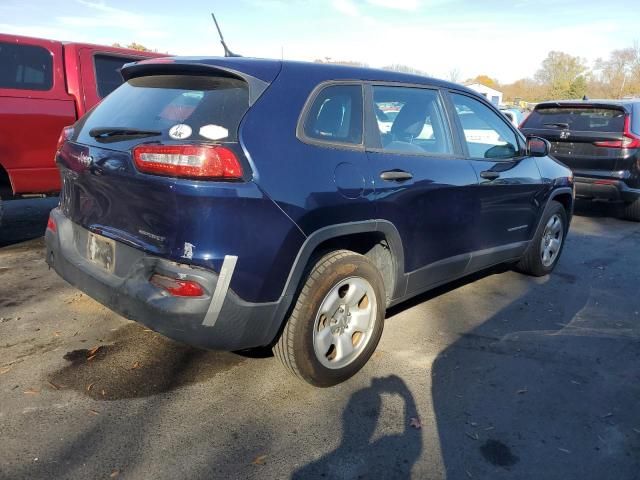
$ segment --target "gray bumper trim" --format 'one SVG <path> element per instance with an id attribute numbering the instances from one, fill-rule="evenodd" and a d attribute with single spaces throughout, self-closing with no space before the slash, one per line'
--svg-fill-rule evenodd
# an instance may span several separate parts
<path id="1" fill-rule="evenodd" d="M 209 307 L 202 323 L 203 326 L 212 327 L 215 325 L 223 306 L 224 301 L 226 297 L 238 258 L 237 256 L 225 255 L 223 263 L 219 275 L 215 290 Z"/>

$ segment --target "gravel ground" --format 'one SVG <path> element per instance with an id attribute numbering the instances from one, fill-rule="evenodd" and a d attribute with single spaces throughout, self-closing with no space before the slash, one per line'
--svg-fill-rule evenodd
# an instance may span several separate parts
<path id="1" fill-rule="evenodd" d="M 223 478 L 398 478 L 639 479 L 640 467 L 640 225 L 608 217 L 606 208 L 588 208 L 575 218 L 559 265 L 552 277 L 535 279 L 502 269 L 485 272 L 423 296 L 389 312 L 379 348 L 363 371 L 346 383 L 330 389 L 315 389 L 290 378 L 267 351 L 251 355 L 201 351 L 176 343 L 116 315 L 64 283 L 44 263 L 42 238 L 19 242 L 42 234 L 52 199 L 8 205 L 0 239 L 0 301 L 0 478 L 124 478 L 128 479 Z"/>

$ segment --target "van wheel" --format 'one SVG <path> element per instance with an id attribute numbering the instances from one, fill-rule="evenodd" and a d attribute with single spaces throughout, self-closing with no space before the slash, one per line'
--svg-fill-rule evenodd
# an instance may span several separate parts
<path id="1" fill-rule="evenodd" d="M 568 228 L 567 214 L 562 204 L 552 200 L 549 205 L 541 220 L 543 227 L 536 234 L 522 259 L 518 262 L 515 268 L 519 272 L 534 276 L 543 276 L 549 274 L 555 267 L 560 257 L 564 244 Z"/>
<path id="2" fill-rule="evenodd" d="M 379 271 L 366 257 L 347 250 L 338 250 L 324 256 L 318 261 L 310 272 L 281 335 L 273 350 L 275 355 L 293 375 L 315 386 L 329 387 L 347 380 L 362 368 L 375 350 L 382 334 L 385 312 L 385 294 L 383 280 Z"/>
<path id="3" fill-rule="evenodd" d="M 625 204 L 624 211 L 623 215 L 625 219 L 640 222 L 640 198 L 632 202 Z"/>

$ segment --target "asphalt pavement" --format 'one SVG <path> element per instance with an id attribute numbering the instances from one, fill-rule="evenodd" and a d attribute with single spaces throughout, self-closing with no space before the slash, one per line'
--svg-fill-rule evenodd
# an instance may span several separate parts
<path id="1" fill-rule="evenodd" d="M 178 344 L 112 313 L 58 278 L 44 263 L 42 233 L 55 198 L 6 206 L 5 223 L 0 230 L 0 347 L 0 479 L 111 479 L 312 478 L 545 479 L 639 479 L 640 471 L 640 225 L 613 218 L 611 208 L 583 206 L 574 219 L 560 263 L 552 276 L 535 279 L 499 267 L 424 295 L 388 313 L 381 343 L 367 366 L 350 381 L 329 389 L 315 389 L 290 377 L 268 352 L 235 353 L 203 351 Z"/>

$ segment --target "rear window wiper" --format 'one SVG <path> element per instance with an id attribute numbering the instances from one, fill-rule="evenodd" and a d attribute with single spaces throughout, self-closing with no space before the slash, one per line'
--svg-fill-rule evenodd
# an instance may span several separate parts
<path id="1" fill-rule="evenodd" d="M 138 137 L 153 136 L 157 136 L 161 135 L 161 131 L 151 131 L 120 127 L 97 127 L 99 128 L 94 128 L 89 131 L 89 135 L 94 138 L 104 138 L 120 136 L 134 136 Z"/>
<path id="2" fill-rule="evenodd" d="M 545 123 L 542 125 L 547 126 L 554 126 L 560 128 L 569 129 L 569 125 L 568 123 L 556 122 L 553 122 L 549 123 Z"/>

